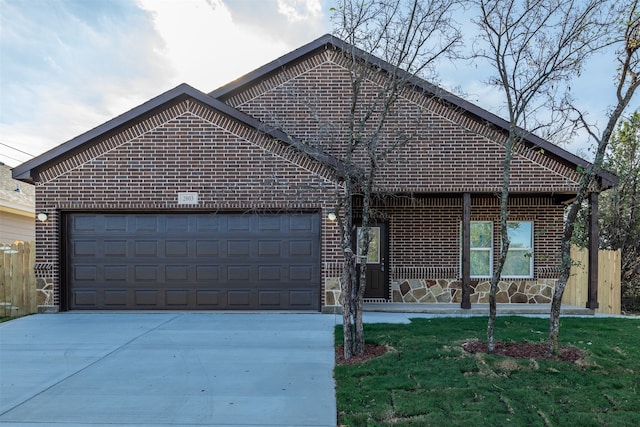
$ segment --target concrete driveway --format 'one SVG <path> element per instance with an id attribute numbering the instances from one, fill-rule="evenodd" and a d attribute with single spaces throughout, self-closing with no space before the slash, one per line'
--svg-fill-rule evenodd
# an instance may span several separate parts
<path id="1" fill-rule="evenodd" d="M 333 333 L 336 317 L 322 314 L 262 313 L 83 313 L 73 312 L 29 316 L 0 324 L 0 424 L 25 426 L 56 425 L 251 426 L 336 426 L 336 404 L 332 371 L 334 366 Z"/>

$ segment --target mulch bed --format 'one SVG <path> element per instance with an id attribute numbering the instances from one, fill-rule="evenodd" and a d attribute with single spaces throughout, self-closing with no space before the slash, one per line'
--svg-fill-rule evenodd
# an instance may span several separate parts
<path id="1" fill-rule="evenodd" d="M 363 355 L 355 356 L 348 360 L 344 360 L 344 350 L 343 346 L 336 347 L 335 352 L 336 365 L 352 365 L 362 363 L 369 360 L 380 356 L 384 354 L 388 351 L 388 348 L 384 345 L 365 344 L 364 352 Z"/>
<path id="2" fill-rule="evenodd" d="M 526 343 L 513 343 L 495 342 L 494 348 L 495 348 L 494 354 L 518 358 L 534 359 L 555 360 L 560 360 L 573 363 L 577 362 L 584 357 L 584 353 L 578 348 L 568 346 L 560 348 L 557 355 L 549 355 L 546 344 Z M 469 353 L 488 353 L 488 346 L 487 342 L 481 341 L 469 341 L 463 344 L 463 349 Z"/>
<path id="3" fill-rule="evenodd" d="M 526 343 L 513 343 L 495 342 L 495 349 L 494 354 L 517 358 L 551 360 L 559 360 L 574 363 L 580 360 L 584 357 L 584 352 L 577 348 L 568 346 L 560 348 L 557 355 L 549 355 L 546 344 Z M 385 354 L 389 349 L 384 345 L 365 344 L 364 355 L 354 356 L 349 360 L 344 360 L 344 351 L 342 345 L 335 348 L 335 360 L 336 365 L 352 365 L 362 363 Z M 474 340 L 463 343 L 463 349 L 469 353 L 487 353 L 488 347 L 487 342 Z"/>

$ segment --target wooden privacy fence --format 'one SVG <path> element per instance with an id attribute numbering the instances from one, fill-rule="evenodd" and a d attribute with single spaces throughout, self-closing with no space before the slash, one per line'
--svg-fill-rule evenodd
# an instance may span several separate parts
<path id="1" fill-rule="evenodd" d="M 0 316 L 16 317 L 37 312 L 37 301 L 36 280 L 34 272 L 35 260 L 35 242 L 15 242 L 17 243 L 6 244 L 0 243 Z"/>
<path id="2" fill-rule="evenodd" d="M 598 257 L 598 297 L 599 307 L 595 312 L 610 314 L 621 314 L 621 254 L 620 250 L 613 251 L 609 250 L 600 250 Z M 571 251 L 571 257 L 574 263 L 571 271 L 571 275 L 567 283 L 562 301 L 565 304 L 583 307 L 585 306 L 588 298 L 588 261 L 589 251 L 584 248 L 580 248 L 576 246 L 572 246 Z"/>

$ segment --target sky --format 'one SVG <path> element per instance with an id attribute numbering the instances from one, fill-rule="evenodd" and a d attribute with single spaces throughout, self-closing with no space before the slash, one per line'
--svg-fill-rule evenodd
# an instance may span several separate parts
<path id="1" fill-rule="evenodd" d="M 332 0 L 0 0 L 0 161 L 13 167 L 45 152 L 121 114 L 182 83 L 186 83 L 204 92 L 209 92 L 331 31 L 330 8 L 334 5 Z M 447 89 L 464 94 L 465 99 L 504 117 L 496 90 L 486 85 L 475 68 L 462 64 L 443 63 L 437 70 L 441 76 L 437 83 Z M 603 117 L 609 105 L 602 94 L 612 92 L 607 60 L 593 62 L 577 86 L 576 92 L 586 94 L 581 102 L 597 117 Z M 588 158 L 586 144 L 564 147 Z"/>

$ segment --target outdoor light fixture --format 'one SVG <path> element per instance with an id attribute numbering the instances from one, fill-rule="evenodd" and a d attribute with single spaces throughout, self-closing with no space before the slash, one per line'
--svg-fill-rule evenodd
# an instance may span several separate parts
<path id="1" fill-rule="evenodd" d="M 46 213 L 42 212 L 37 214 L 37 219 L 42 222 L 43 222 L 47 221 L 48 217 L 48 215 Z"/>
<path id="2" fill-rule="evenodd" d="M 328 216 L 327 216 L 330 221 L 335 221 L 337 218 L 335 213 L 333 212 L 328 213 Z"/>

